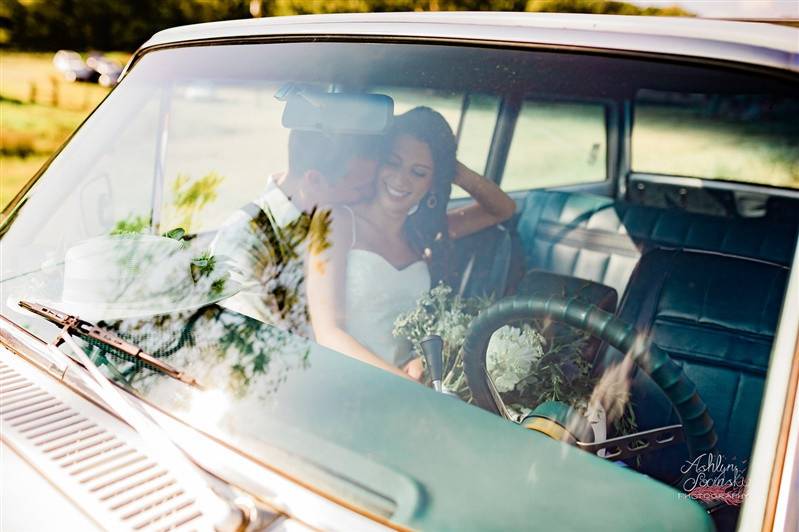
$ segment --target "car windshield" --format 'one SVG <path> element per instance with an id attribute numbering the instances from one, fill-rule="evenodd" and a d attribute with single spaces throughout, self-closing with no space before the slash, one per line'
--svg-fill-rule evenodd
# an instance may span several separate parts
<path id="1" fill-rule="evenodd" d="M 737 516 L 775 334 L 796 242 L 799 177 L 799 105 L 795 81 L 767 74 L 630 57 L 446 44 L 325 41 L 174 46 L 138 56 L 123 80 L 45 169 L 31 190 L 8 212 L 2 240 L 2 314 L 44 339 L 57 329 L 18 306 L 28 300 L 97 323 L 200 382 L 201 389 L 170 378 L 149 365 L 85 337 L 80 342 L 109 376 L 159 408 L 354 507 L 411 527 L 454 528 L 512 528 L 529 521 L 524 508 L 549 508 L 541 523 L 579 523 L 569 510 L 580 499 L 615 530 L 630 522 L 697 524 L 698 501 L 721 502 Z M 696 461 L 712 452 L 720 459 L 723 489 L 707 489 Z"/>

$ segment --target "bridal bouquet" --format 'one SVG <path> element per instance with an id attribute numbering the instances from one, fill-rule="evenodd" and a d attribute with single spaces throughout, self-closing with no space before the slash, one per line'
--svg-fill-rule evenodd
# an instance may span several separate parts
<path id="1" fill-rule="evenodd" d="M 444 370 L 442 383 L 445 388 L 459 396 L 463 401 L 471 402 L 471 395 L 465 377 L 460 351 L 469 325 L 481 308 L 476 300 L 467 300 L 453 295 L 450 287 L 441 283 L 422 296 L 417 302 L 416 308 L 397 317 L 394 323 L 393 333 L 395 337 L 409 340 L 418 353 L 422 353 L 419 343 L 426 335 L 436 334 L 442 337 L 444 343 L 443 354 L 443 366 Z M 429 374 L 425 377 L 429 382 Z"/>
<path id="2" fill-rule="evenodd" d="M 507 406 L 520 418 L 537 405 L 548 400 L 562 401 L 584 413 L 599 378 L 591 376 L 591 365 L 581 357 L 581 353 L 588 338 L 585 333 L 574 331 L 546 339 L 539 331 L 545 330 L 540 322 L 518 326 L 507 325 L 494 332 L 487 347 L 486 360 L 487 371 L 496 389 L 502 396 Z M 401 315 L 395 320 L 393 333 L 395 337 L 408 339 L 420 354 L 419 342 L 427 335 L 436 334 L 444 340 L 443 360 L 444 374 L 442 385 L 466 402 L 473 402 L 463 371 L 463 361 L 460 353 L 469 325 L 479 312 L 491 304 L 491 300 L 465 299 L 454 294 L 449 286 L 440 283 L 419 299 L 415 308 Z M 635 424 L 628 406 L 616 428 L 629 431 Z"/>

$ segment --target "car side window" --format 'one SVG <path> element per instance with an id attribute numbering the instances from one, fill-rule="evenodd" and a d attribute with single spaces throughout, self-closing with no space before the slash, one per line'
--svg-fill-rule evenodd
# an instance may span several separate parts
<path id="1" fill-rule="evenodd" d="M 457 131 L 458 139 L 457 155 L 458 160 L 471 169 L 484 175 L 490 149 L 493 134 L 496 124 L 499 107 L 499 97 L 482 94 L 469 94 L 464 97 L 463 110 Z M 455 186 L 453 192 L 453 198 L 468 197 L 466 192 Z"/>
<path id="2" fill-rule="evenodd" d="M 649 90 L 640 90 L 635 98 L 632 137 L 632 170 L 639 173 L 660 174 L 749 183 L 772 186 L 799 188 L 799 150 L 794 140 L 799 134 L 799 103 L 794 99 L 775 95 L 684 93 Z"/>
<path id="3" fill-rule="evenodd" d="M 606 115 L 604 105 L 599 103 L 577 102 L 564 102 L 527 100 L 523 104 L 517 121 L 502 180 L 501 187 L 508 192 L 537 188 L 554 187 L 603 181 L 607 179 L 607 168 Z"/>

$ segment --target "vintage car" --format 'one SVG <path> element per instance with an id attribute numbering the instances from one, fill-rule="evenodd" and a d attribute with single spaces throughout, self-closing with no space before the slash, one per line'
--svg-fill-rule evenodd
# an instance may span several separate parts
<path id="1" fill-rule="evenodd" d="M 0 438 L 2 442 L 2 529 L 7 530 L 649 530 L 797 530 L 799 411 L 797 404 L 799 304 L 799 29 L 739 22 L 603 16 L 476 13 L 411 13 L 274 18 L 206 24 L 160 31 L 135 53 L 115 89 L 3 212 L 0 279 Z M 369 320 L 375 312 L 425 372 L 417 383 L 321 344 L 309 320 L 304 282 L 309 254 L 332 252 L 337 214 L 352 209 L 324 199 L 288 222 L 259 203 L 272 174 L 291 168 L 289 138 L 302 130 L 316 138 L 375 137 L 382 147 L 358 199 L 368 205 L 396 153 L 387 141 L 398 116 L 421 105 L 437 111 L 453 131 L 459 163 L 499 185 L 517 203 L 513 218 L 465 236 L 438 231 L 419 264 L 426 268 L 439 258 L 439 278 L 412 305 L 400 305 L 402 265 L 373 263 Z M 268 275 L 248 280 L 223 246 L 235 221 L 255 232 L 237 250 L 254 257 Z M 474 201 L 455 185 L 447 201 L 420 203 L 418 210 L 459 209 Z M 421 219 L 413 207 L 404 222 Z"/>
<path id="2" fill-rule="evenodd" d="M 82 58 L 77 52 L 70 50 L 58 50 L 53 58 L 53 65 L 59 71 L 66 81 L 74 82 L 79 81 L 91 82 L 97 80 L 97 72 L 85 63 Z"/>
<path id="3" fill-rule="evenodd" d="M 97 81 L 101 86 L 110 87 L 114 85 L 121 74 L 123 66 L 119 63 L 99 52 L 91 52 L 87 58 L 86 62 L 87 66 L 97 73 Z"/>

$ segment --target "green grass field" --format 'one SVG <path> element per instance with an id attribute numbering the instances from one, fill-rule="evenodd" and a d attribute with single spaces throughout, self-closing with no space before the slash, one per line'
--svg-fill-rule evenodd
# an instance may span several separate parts
<path id="1" fill-rule="evenodd" d="M 5 206 L 19 190 L 108 93 L 108 89 L 95 84 L 65 82 L 52 64 L 53 53 L 25 53 L 4 51 L 0 56 L 0 206 Z M 109 54 L 121 63 L 127 61 L 128 54 Z"/>

